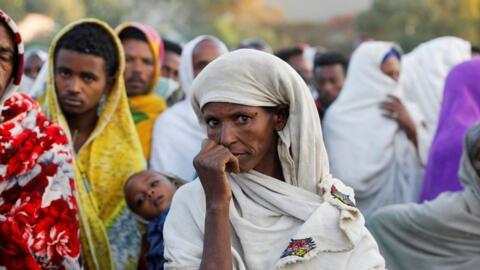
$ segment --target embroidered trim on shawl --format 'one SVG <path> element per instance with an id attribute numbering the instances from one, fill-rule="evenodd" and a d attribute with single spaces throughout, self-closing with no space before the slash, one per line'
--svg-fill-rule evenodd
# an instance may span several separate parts
<path id="1" fill-rule="evenodd" d="M 288 256 L 295 256 L 303 258 L 305 255 L 317 247 L 314 241 L 311 237 L 307 237 L 309 238 L 301 239 L 291 239 L 290 243 L 283 253 L 281 257 L 282 258 L 284 258 Z"/>

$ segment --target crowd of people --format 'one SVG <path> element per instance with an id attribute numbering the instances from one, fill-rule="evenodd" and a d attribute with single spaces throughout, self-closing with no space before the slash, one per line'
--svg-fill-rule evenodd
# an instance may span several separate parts
<path id="1" fill-rule="evenodd" d="M 199 36 L 184 44 L 165 39 L 151 26 L 137 22 L 128 22 L 114 28 L 97 19 L 81 19 L 66 26 L 56 34 L 47 53 L 38 48 L 25 48 L 14 20 L 0 10 L 0 269 L 253 269 L 436 269 L 478 269 L 480 265 L 480 87 L 477 78 L 480 68 L 479 50 L 468 41 L 455 37 L 440 37 L 421 44 L 407 54 L 394 42 L 368 40 L 358 45 L 350 56 L 334 51 L 320 51 L 303 44 L 275 51 L 261 39 L 248 39 L 229 49 L 217 36 Z"/>

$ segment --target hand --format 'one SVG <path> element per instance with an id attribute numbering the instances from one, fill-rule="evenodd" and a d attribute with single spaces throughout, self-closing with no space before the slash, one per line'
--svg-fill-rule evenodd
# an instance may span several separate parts
<path id="1" fill-rule="evenodd" d="M 384 111 L 383 116 L 387 118 L 391 119 L 397 122 L 400 128 L 405 131 L 408 137 L 415 145 L 417 144 L 416 137 L 416 129 L 415 125 L 406 108 L 403 104 L 399 98 L 393 95 L 388 95 L 388 100 L 380 103 L 380 108 Z"/>
<path id="2" fill-rule="evenodd" d="M 239 173 L 240 171 L 238 159 L 225 147 L 217 144 L 213 141 L 209 139 L 205 139 L 202 143 L 202 148 L 201 150 L 194 159 L 193 163 L 203 187 L 206 197 L 207 207 L 228 207 L 231 199 L 231 189 L 226 176 L 226 172 Z"/>

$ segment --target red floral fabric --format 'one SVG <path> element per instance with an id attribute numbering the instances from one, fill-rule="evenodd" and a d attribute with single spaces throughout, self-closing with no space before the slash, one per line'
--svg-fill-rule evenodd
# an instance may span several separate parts
<path id="1" fill-rule="evenodd" d="M 0 125 L 0 268 L 13 269 L 80 269 L 80 255 L 79 224 L 77 216 L 77 207 L 74 195 L 74 178 L 71 154 L 68 145 L 68 141 L 66 136 L 59 126 L 51 122 L 42 114 L 38 105 L 26 95 L 17 94 L 6 100 L 1 111 L 2 121 Z"/>

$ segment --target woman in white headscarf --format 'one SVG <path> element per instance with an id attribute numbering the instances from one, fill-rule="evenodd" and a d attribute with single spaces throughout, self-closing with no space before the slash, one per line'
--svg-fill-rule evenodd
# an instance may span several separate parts
<path id="1" fill-rule="evenodd" d="M 160 116 L 156 121 L 154 125 L 152 138 L 152 146 L 150 158 L 150 168 L 156 171 L 160 171 L 173 174 L 187 181 L 195 180 L 196 174 L 192 164 L 194 157 L 200 149 L 202 140 L 207 137 L 205 129 L 200 126 L 191 106 L 191 94 L 190 87 L 195 76 L 206 64 L 220 55 L 229 51 L 226 45 L 218 39 L 212 36 L 199 36 L 185 45 L 182 52 L 179 72 L 182 88 L 186 96 L 184 101 L 179 102 Z M 216 49 L 211 50 L 210 54 L 201 59 L 193 59 L 195 51 L 199 49 L 200 45 L 208 41 L 213 44 Z"/>
<path id="2" fill-rule="evenodd" d="M 318 114 L 308 87 L 297 73 L 287 64 L 275 56 L 255 50 L 242 49 L 223 56 L 211 63 L 195 80 L 192 86 L 192 103 L 199 120 L 207 126 L 208 136 L 194 162 L 200 179 L 183 186 L 175 195 L 164 232 L 165 244 L 166 269 L 307 269 L 384 269 L 384 262 L 378 251 L 376 244 L 364 226 L 363 216 L 355 206 L 352 190 L 330 176 L 327 155 L 324 147 Z"/>
<path id="3" fill-rule="evenodd" d="M 413 120 L 413 108 L 402 99 L 398 82 L 398 69 L 394 72 L 383 69 L 383 62 L 388 63 L 395 60 L 388 55 L 400 56 L 391 51 L 397 45 L 387 42 L 376 41 L 363 43 L 354 53 L 350 62 L 346 82 L 339 96 L 329 109 L 324 119 L 325 143 L 329 154 L 332 173 L 354 188 L 356 195 L 357 205 L 367 219 L 373 211 L 380 207 L 391 204 L 417 201 L 421 185 L 422 171 L 415 147 L 417 122 Z M 384 103 L 387 98 L 392 99 L 389 104 Z"/>
<path id="4" fill-rule="evenodd" d="M 424 120 L 425 132 L 418 132 L 418 150 L 422 163 L 426 164 L 430 148 L 437 126 L 443 94 L 445 80 L 450 70 L 455 66 L 471 58 L 471 46 L 469 42 L 460 38 L 447 36 L 434 39 L 419 45 L 411 52 L 405 55 L 402 59 L 401 83 L 405 94 L 405 99 L 417 105 Z"/>

